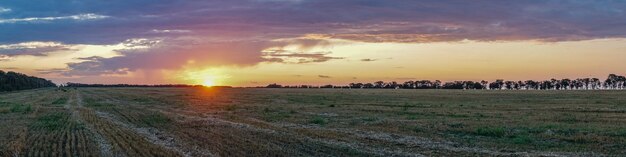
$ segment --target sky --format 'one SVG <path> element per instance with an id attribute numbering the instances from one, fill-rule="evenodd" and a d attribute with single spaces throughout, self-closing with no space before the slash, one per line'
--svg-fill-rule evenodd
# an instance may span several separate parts
<path id="1" fill-rule="evenodd" d="M 618 0 L 591 1 L 587 0 L 533 0 L 517 1 L 483 0 L 470 1 L 462 0 L 385 0 L 232 0 L 224 1 L 202 0 L 118 0 L 96 1 L 70 0 L 1 0 L 0 5 L 0 70 L 15 71 L 52 80 L 56 83 L 75 82 L 85 83 L 176 84 L 194 84 L 244 86 L 262 86 L 272 83 L 291 85 L 305 84 L 314 85 L 332 84 L 343 85 L 353 82 L 427 80 L 492 80 L 499 79 L 516 80 L 591 77 L 605 78 L 609 73 L 626 74 L 626 2 Z"/>

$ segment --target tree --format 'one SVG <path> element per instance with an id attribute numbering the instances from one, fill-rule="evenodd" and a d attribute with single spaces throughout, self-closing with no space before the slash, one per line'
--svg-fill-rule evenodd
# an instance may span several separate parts
<path id="1" fill-rule="evenodd" d="M 363 85 L 363 88 L 373 88 L 376 86 L 371 83 L 367 83 Z"/>
<path id="2" fill-rule="evenodd" d="M 377 88 L 383 88 L 385 84 L 383 81 L 377 81 L 374 83 L 374 87 Z"/>
<path id="3" fill-rule="evenodd" d="M 408 89 L 415 88 L 414 86 L 415 82 L 413 81 L 407 81 L 402 84 L 402 88 Z"/>
<path id="4" fill-rule="evenodd" d="M 567 89 L 570 85 L 571 84 L 571 80 L 569 79 L 562 79 L 560 82 L 561 91 L 562 90 L 567 90 Z"/>
<path id="5" fill-rule="evenodd" d="M 593 89 L 595 90 L 601 88 L 601 86 L 600 79 L 596 78 L 592 78 L 591 81 L 592 90 Z"/>
<path id="6" fill-rule="evenodd" d="M 483 88 L 481 89 L 488 89 L 488 87 L 489 89 L 488 84 L 490 82 L 484 80 L 480 81 L 480 83 Z"/>
<path id="7" fill-rule="evenodd" d="M 23 74 L 10 71 L 9 72 L 5 72 L 0 70 L 0 91 L 10 91 L 30 89 L 49 87 L 56 87 L 56 84 L 55 84 L 48 80 L 41 78 L 30 76 Z"/>
<path id="8" fill-rule="evenodd" d="M 281 88 L 284 86 L 280 85 L 279 85 L 275 83 L 271 84 L 270 84 L 265 87 L 268 88 Z"/>

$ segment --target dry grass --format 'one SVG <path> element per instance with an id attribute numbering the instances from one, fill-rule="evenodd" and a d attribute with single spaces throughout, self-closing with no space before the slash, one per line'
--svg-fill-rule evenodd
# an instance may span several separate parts
<path id="1" fill-rule="evenodd" d="M 626 91 L 472 91 L 450 90 L 374 90 L 322 89 L 217 89 L 195 88 L 80 88 L 65 92 L 49 89 L 0 94 L 0 123 L 11 125 L 0 127 L 0 146 L 0 156 L 240 156 L 459 156 L 575 156 L 626 155 L 626 127 L 618 124 L 626 124 Z"/>

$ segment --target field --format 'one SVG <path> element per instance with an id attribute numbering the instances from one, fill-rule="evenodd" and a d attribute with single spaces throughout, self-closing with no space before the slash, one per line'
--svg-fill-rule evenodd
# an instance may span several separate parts
<path id="1" fill-rule="evenodd" d="M 273 89 L 151 88 L 84 88 L 61 90 L 51 88 L 0 94 L 0 156 L 274 156 L 626 156 L 626 91 L 504 91 L 454 90 L 330 89 Z"/>

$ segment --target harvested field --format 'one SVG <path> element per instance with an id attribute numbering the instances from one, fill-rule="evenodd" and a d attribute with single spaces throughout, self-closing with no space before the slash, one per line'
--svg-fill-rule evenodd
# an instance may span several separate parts
<path id="1" fill-rule="evenodd" d="M 78 88 L 66 90 L 40 89 L 0 94 L 0 150 L 0 156 L 345 156 L 626 156 L 626 91 L 510 91 L 450 90 L 324 89 L 164 88 Z"/>

